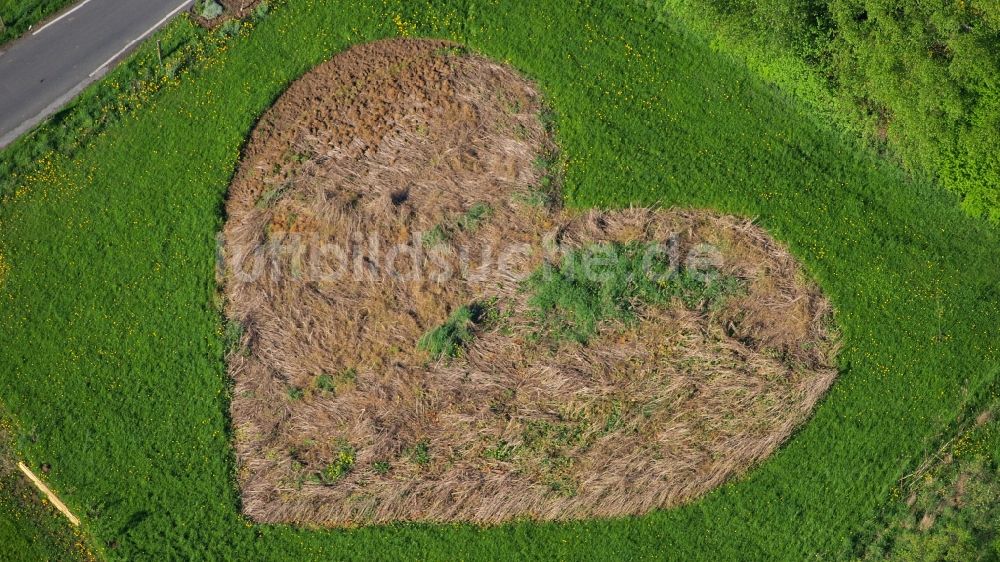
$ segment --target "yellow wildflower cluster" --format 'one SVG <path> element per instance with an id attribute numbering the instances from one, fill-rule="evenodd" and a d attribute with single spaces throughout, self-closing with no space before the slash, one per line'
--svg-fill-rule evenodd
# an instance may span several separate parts
<path id="1" fill-rule="evenodd" d="M 414 34 L 416 30 L 416 23 L 405 21 L 399 13 L 396 13 L 393 18 L 394 23 L 400 36 L 404 37 L 408 37 Z"/>

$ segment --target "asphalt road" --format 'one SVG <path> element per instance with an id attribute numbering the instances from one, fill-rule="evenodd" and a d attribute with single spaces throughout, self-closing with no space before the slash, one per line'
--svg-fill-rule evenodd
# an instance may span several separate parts
<path id="1" fill-rule="evenodd" d="M 91 82 L 99 78 L 123 56 L 169 19 L 191 5 L 194 0 L 82 0 L 9 44 L 0 47 L 0 149 L 62 107 Z"/>

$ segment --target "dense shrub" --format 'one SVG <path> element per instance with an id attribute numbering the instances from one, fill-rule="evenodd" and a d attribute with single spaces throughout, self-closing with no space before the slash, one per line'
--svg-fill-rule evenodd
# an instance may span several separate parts
<path id="1" fill-rule="evenodd" d="M 1000 49 L 1000 5 L 985 10 L 984 2 L 953 2 L 919 3 L 896 0 L 831 0 L 830 7 L 838 31 L 832 46 L 832 68 L 842 92 L 878 115 L 875 126 L 882 128 L 909 167 L 925 166 L 937 174 L 942 184 L 962 196 L 964 208 L 975 215 L 985 215 L 995 222 L 1000 221 Z"/>
<path id="2" fill-rule="evenodd" d="M 910 171 L 934 174 L 942 185 L 958 195 L 966 212 L 1000 223 L 1000 19 L 1000 4 L 982 0 L 920 3 L 903 0 L 700 0 L 685 2 L 667 0 L 666 7 L 685 16 L 704 16 L 721 34 L 756 34 L 774 48 L 798 58 L 831 90 L 836 110 L 848 124 L 876 143 L 886 143 Z M 799 79 L 787 68 L 788 76 L 777 79 L 785 85 Z M 754 39 L 736 40 L 727 45 L 743 47 Z M 738 56 L 766 58 L 740 51 Z"/>

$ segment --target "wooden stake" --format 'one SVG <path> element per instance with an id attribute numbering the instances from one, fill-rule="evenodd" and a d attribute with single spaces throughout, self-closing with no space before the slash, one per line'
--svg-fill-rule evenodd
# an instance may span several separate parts
<path id="1" fill-rule="evenodd" d="M 78 526 L 80 522 L 78 518 L 70 512 L 66 505 L 22 462 L 18 462 L 19 469 L 34 483 L 37 488 L 45 494 L 52 505 L 56 507 L 70 522 L 73 526 Z"/>
<path id="2" fill-rule="evenodd" d="M 157 53 L 159 65 L 161 68 L 163 67 L 162 54 L 161 40 L 158 39 L 156 42 Z"/>

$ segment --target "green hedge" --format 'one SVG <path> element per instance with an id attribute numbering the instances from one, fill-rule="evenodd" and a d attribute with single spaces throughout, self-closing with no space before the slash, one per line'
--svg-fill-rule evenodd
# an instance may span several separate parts
<path id="1" fill-rule="evenodd" d="M 921 3 L 904 0 L 665 0 L 662 8 L 685 19 L 697 19 L 700 28 L 720 36 L 719 46 L 744 59 L 767 79 L 790 88 L 839 124 L 860 133 L 871 141 L 888 147 L 913 174 L 932 174 L 944 187 L 958 195 L 966 212 L 1000 224 L 1000 6 L 995 2 L 977 0 Z M 804 89 L 802 81 L 813 83 Z"/>

